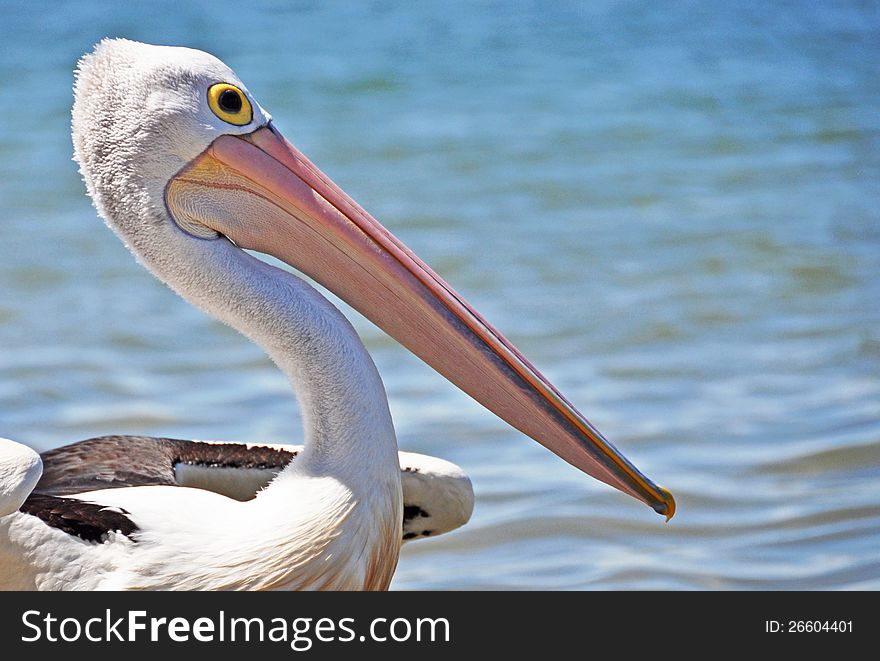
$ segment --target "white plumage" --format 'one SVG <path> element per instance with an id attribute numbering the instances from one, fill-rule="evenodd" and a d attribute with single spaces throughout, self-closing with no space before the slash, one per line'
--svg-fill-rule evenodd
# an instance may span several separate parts
<path id="1" fill-rule="evenodd" d="M 29 448 L 10 440 L 0 438 L 0 517 L 16 512 L 33 490 L 42 473 L 42 463 L 39 455 Z"/>

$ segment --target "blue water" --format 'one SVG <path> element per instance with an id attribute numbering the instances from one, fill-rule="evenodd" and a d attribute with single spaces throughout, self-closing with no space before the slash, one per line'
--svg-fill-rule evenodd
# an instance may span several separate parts
<path id="1" fill-rule="evenodd" d="M 222 2 L 80 3 L 2 3 L 4 38 L 0 46 L 3 116 L 0 128 L 0 434 L 43 449 L 107 432 L 296 443 L 300 435 L 298 413 L 284 379 L 255 346 L 183 303 L 145 272 L 95 216 L 69 155 L 70 74 L 78 57 L 105 35 L 211 50 L 235 68 L 287 136 L 479 308 L 647 474 L 676 493 L 680 511 L 669 524 L 633 500 L 589 479 L 480 408 L 361 318 L 350 313 L 384 376 L 402 447 L 445 457 L 471 473 L 478 498 L 474 518 L 462 531 L 405 548 L 394 588 L 761 589 L 880 588 L 880 14 L 875 4 L 854 2 L 500 3 L 446 2 L 409 3 Z"/>

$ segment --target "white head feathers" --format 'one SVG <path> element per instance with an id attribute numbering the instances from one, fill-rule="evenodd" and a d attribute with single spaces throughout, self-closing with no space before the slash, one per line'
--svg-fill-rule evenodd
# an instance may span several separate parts
<path id="1" fill-rule="evenodd" d="M 89 192 L 99 211 L 117 231 L 136 229 L 119 227 L 134 215 L 125 212 L 130 206 L 151 207 L 162 216 L 162 196 L 166 182 L 222 134 L 245 134 L 269 122 L 270 116 L 259 106 L 233 71 L 214 56 L 194 49 L 150 45 L 122 39 L 105 39 L 79 61 L 76 73 L 72 119 L 74 153 Z M 241 89 L 253 106 L 253 120 L 244 126 L 236 126 L 223 121 L 209 109 L 207 96 L 208 88 L 217 83 L 229 83 Z"/>

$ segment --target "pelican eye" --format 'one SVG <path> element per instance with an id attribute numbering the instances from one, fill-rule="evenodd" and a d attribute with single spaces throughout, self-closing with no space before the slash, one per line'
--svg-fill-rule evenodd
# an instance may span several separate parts
<path id="1" fill-rule="evenodd" d="M 218 83 L 211 86 L 208 90 L 208 102 L 212 112 L 225 122 L 238 126 L 242 126 L 250 123 L 253 117 L 253 112 L 251 104 L 243 92 L 236 86 L 225 83 Z"/>
<path id="2" fill-rule="evenodd" d="M 227 89 L 222 92 L 218 98 L 218 104 L 223 111 L 231 113 L 238 113 L 242 107 L 242 103 L 240 95 L 234 91 Z"/>

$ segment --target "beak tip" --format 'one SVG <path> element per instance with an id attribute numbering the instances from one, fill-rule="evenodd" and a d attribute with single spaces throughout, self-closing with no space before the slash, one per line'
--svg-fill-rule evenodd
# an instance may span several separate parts
<path id="1" fill-rule="evenodd" d="M 669 522 L 675 514 L 676 510 L 676 504 L 673 496 L 669 491 L 662 487 L 657 487 L 662 496 L 662 502 L 657 504 L 654 508 L 656 512 L 666 517 L 666 522 Z"/>

